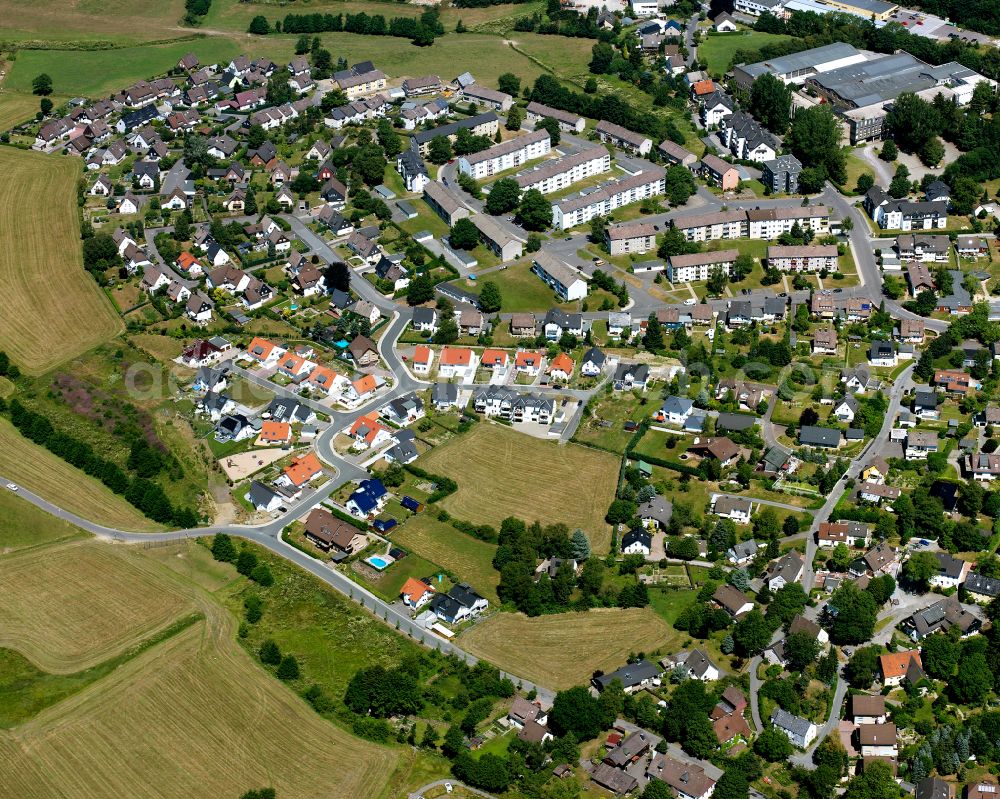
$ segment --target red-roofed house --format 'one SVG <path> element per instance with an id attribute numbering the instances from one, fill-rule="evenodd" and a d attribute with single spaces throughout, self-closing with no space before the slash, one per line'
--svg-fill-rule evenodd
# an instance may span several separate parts
<path id="1" fill-rule="evenodd" d="M 466 382 L 472 382 L 475 374 L 476 362 L 474 351 L 468 348 L 460 347 L 446 347 L 441 350 L 439 357 L 438 375 L 443 378 L 461 377 Z"/>
<path id="2" fill-rule="evenodd" d="M 201 276 L 205 271 L 202 266 L 195 256 L 188 252 L 183 252 L 177 257 L 176 264 L 179 270 L 193 277 Z"/>
<path id="3" fill-rule="evenodd" d="M 541 370 L 544 359 L 544 353 L 536 351 L 526 351 L 522 350 L 517 352 L 515 358 L 515 370 L 520 373 L 533 376 L 538 374 Z"/>
<path id="4" fill-rule="evenodd" d="M 359 449 L 365 449 L 376 448 L 389 442 L 392 438 L 390 429 L 378 421 L 378 411 L 373 411 L 356 419 L 349 430 L 349 434 L 354 440 L 354 446 Z"/>
<path id="5" fill-rule="evenodd" d="M 286 351 L 285 349 L 264 338 L 255 337 L 248 346 L 246 351 L 248 356 L 262 365 L 267 366 L 275 366 L 280 358 Z"/>
<path id="6" fill-rule="evenodd" d="M 420 580 L 411 577 L 407 579 L 401 589 L 400 596 L 406 606 L 414 610 L 418 609 L 431 600 L 434 594 L 434 589 L 429 585 Z"/>
<path id="7" fill-rule="evenodd" d="M 285 445 L 291 441 L 292 435 L 292 431 L 291 426 L 287 423 L 267 420 L 262 422 L 261 431 L 257 440 L 257 444 L 262 446 Z"/>
<path id="8" fill-rule="evenodd" d="M 481 364 L 483 368 L 495 370 L 501 370 L 506 369 L 509 363 L 509 354 L 504 350 L 492 348 L 488 348 L 483 351 L 481 358 Z"/>
<path id="9" fill-rule="evenodd" d="M 426 374 L 430 372 L 433 361 L 434 354 L 432 349 L 425 345 L 417 345 L 415 348 L 412 363 L 414 373 L 419 374 Z"/>
<path id="10" fill-rule="evenodd" d="M 322 467 L 316 455 L 311 452 L 293 459 L 290 465 L 285 468 L 282 474 L 276 479 L 276 483 L 285 486 L 301 489 L 313 480 L 322 475 Z"/>
<path id="11" fill-rule="evenodd" d="M 555 380 L 569 380 L 574 370 L 575 365 L 572 359 L 565 353 L 559 353 L 550 363 L 548 373 Z"/>
<path id="12" fill-rule="evenodd" d="M 377 381 L 373 375 L 366 375 L 352 382 L 353 391 L 356 396 L 358 401 L 362 401 L 373 397 L 378 387 Z"/>

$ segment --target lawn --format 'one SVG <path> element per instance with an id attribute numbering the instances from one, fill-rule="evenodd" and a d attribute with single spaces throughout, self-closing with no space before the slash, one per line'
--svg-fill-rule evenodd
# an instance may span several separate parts
<path id="1" fill-rule="evenodd" d="M 623 454 L 628 443 L 635 432 L 624 430 L 625 421 L 639 421 L 651 415 L 656 406 L 648 402 L 648 397 L 637 397 L 632 393 L 609 393 L 601 394 L 592 401 L 591 414 L 582 421 L 573 440 L 583 443 L 587 443 Z"/>
<path id="2" fill-rule="evenodd" d="M 6 289 L 0 296 L 0 346 L 26 373 L 39 374 L 86 351 L 116 334 L 123 328 L 112 304 L 83 268 L 76 203 L 76 184 L 81 170 L 81 159 L 57 158 L 5 148 L 0 151 L 0 171 L 5 177 L 0 189 L 0 238 L 5 245 L 0 256 L 0 274 Z"/>
<path id="3" fill-rule="evenodd" d="M 530 523 L 537 520 L 544 524 L 565 523 L 571 530 L 579 526 L 588 534 L 594 552 L 605 554 L 610 547 L 610 528 L 603 519 L 614 496 L 619 463 L 615 456 L 573 444 L 561 445 L 522 434 L 500 425 L 480 423 L 471 430 L 422 456 L 420 467 L 451 477 L 458 482 L 459 490 L 439 503 L 455 516 L 473 522 L 497 525 L 509 515 L 520 516 Z"/>
<path id="4" fill-rule="evenodd" d="M 40 446 L 23 437 L 6 419 L 0 419 L 0 474 L 42 496 L 59 503 L 64 508 L 84 518 L 107 526 L 136 531 L 151 531 L 162 528 L 144 516 L 135 508 L 95 479 L 86 475 Z"/>
<path id="5" fill-rule="evenodd" d="M 737 50 L 758 49 L 764 45 L 778 42 L 793 38 L 787 35 L 745 31 L 738 35 L 710 35 L 705 37 L 698 46 L 698 59 L 708 64 L 708 72 L 712 75 L 722 75 L 729 70 L 732 58 Z"/>
<path id="6" fill-rule="evenodd" d="M 459 531 L 447 523 L 438 521 L 430 511 L 415 515 L 390 533 L 393 542 L 423 557 L 454 575 L 457 580 L 467 582 L 480 593 L 492 602 L 497 603 L 496 587 L 499 581 L 499 575 L 493 567 L 492 562 L 496 547 Z"/>
<path id="7" fill-rule="evenodd" d="M 0 644 L 17 650 L 48 671 L 65 673 L 83 669 L 115 655 L 196 608 L 190 596 L 159 574 L 159 568 L 137 557 L 136 553 L 87 540 L 53 545 L 40 552 L 34 548 L 0 558 L 0 584 L 5 585 L 5 602 L 0 605 Z"/>
<path id="8" fill-rule="evenodd" d="M 595 670 L 611 671 L 623 665 L 630 653 L 641 652 L 651 653 L 664 645 L 672 630 L 651 608 L 635 609 L 601 609 L 580 613 L 567 613 L 530 618 L 522 614 L 504 613 L 494 615 L 462 635 L 458 641 L 469 651 L 492 662 L 501 668 L 553 689 L 565 689 L 588 681 Z"/>
<path id="9" fill-rule="evenodd" d="M 17 92 L 5 91 L 0 94 L 0 131 L 4 131 L 24 122 L 31 120 L 39 109 L 39 97 L 26 92 Z M 57 106 L 67 98 L 63 96 L 50 96 L 51 101 Z"/>
<path id="10" fill-rule="evenodd" d="M 195 32 L 177 27 L 184 14 L 184 0 L 163 0 L 152 5 L 145 0 L 47 0 L 43 3 L 25 3 L 20 0 L 0 0 L 0 19 L 5 19 L 4 36 L 6 40 L 24 39 L 42 41 L 67 41 L 98 40 L 108 42 L 130 42 L 164 38 L 174 38 Z"/>
<path id="11" fill-rule="evenodd" d="M 490 281 L 496 284 L 500 290 L 502 301 L 501 313 L 528 312 L 544 312 L 555 304 L 554 292 L 538 276 L 531 272 L 532 261 L 528 258 L 510 265 L 506 270 L 493 271 L 482 275 L 478 281 L 459 279 L 451 283 L 471 293 L 478 295 L 484 282 Z"/>
<path id="12" fill-rule="evenodd" d="M 51 516 L 5 489 L 0 495 L 0 554 L 7 554 L 14 551 L 66 539 L 79 537 L 84 534 L 75 526 Z"/>

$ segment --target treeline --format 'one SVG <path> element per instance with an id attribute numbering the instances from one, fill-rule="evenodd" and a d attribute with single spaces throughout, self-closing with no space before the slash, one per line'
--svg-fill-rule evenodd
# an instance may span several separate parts
<path id="1" fill-rule="evenodd" d="M 137 473 L 132 478 L 115 463 L 95 453 L 89 444 L 55 428 L 45 415 L 30 410 L 15 399 L 6 407 L 12 423 L 25 437 L 44 447 L 57 456 L 100 481 L 115 493 L 120 495 L 149 518 L 157 522 L 182 528 L 194 527 L 198 522 L 196 514 L 189 508 L 175 507 L 166 496 L 161 486 L 147 479 L 162 468 L 164 461 L 151 447 L 134 442 L 129 459 L 129 468 Z"/>
<path id="2" fill-rule="evenodd" d="M 542 74 L 535 80 L 530 100 L 558 109 L 572 112 L 587 117 L 610 122 L 649 136 L 656 142 L 668 139 L 679 144 L 685 144 L 685 137 L 671 120 L 662 118 L 644 109 L 640 109 L 612 94 L 589 95 L 572 91 L 564 87 L 552 75 Z"/>
<path id="3" fill-rule="evenodd" d="M 559 35 L 568 37 L 596 39 L 600 37 L 601 32 L 596 23 L 596 8 L 591 8 L 592 14 L 584 17 L 573 11 L 561 12 L 554 16 L 543 15 L 539 13 L 519 18 L 515 23 L 513 30 L 523 32 L 534 32 L 544 35 Z"/>
<path id="4" fill-rule="evenodd" d="M 530 0 L 453 0 L 451 5 L 458 8 L 477 8 L 488 7 L 492 5 L 511 4 L 520 4 L 532 1 Z"/>
<path id="5" fill-rule="evenodd" d="M 286 14 L 283 20 L 276 21 L 273 28 L 260 22 L 261 17 L 255 18 L 248 30 L 252 33 L 265 34 L 272 31 L 290 34 L 308 34 L 328 32 L 345 32 L 376 36 L 390 36 L 409 39 L 418 46 L 430 46 L 436 37 L 444 34 L 437 8 L 425 10 L 419 17 L 393 17 L 389 19 L 380 14 L 371 15 L 364 12 L 356 14 Z"/>

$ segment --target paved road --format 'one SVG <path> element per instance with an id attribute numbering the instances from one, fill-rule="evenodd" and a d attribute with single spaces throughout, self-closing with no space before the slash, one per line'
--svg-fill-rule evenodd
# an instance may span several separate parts
<path id="1" fill-rule="evenodd" d="M 414 791 L 409 794 L 409 799 L 423 799 L 425 793 L 433 789 L 440 788 L 444 788 L 448 783 L 454 787 L 461 787 L 463 792 L 486 799 L 497 799 L 494 795 L 485 792 L 474 788 L 454 779 L 442 779 L 427 784 Z"/>
<path id="2" fill-rule="evenodd" d="M 888 440 L 905 391 L 910 386 L 914 365 L 910 365 L 895 379 L 890 392 L 889 403 L 882 427 L 877 435 L 850 464 L 843 478 L 838 482 L 820 510 L 816 513 L 806 541 L 805 571 L 801 582 L 807 593 L 812 589 L 815 578 L 813 563 L 818 547 L 816 536 L 820 523 L 827 520 L 846 490 L 846 485 L 849 480 L 858 478 L 863 467 L 874 456 L 878 453 Z"/>

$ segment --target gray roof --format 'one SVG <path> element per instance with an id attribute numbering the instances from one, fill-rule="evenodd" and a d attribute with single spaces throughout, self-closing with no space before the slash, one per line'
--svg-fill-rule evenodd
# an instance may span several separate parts
<path id="1" fill-rule="evenodd" d="M 917 92 L 937 85 L 950 74 L 966 69 L 954 63 L 931 67 L 907 52 L 898 52 L 839 68 L 811 77 L 812 81 L 836 95 L 851 106 L 858 108 L 895 99 L 904 92 Z"/>
<path id="2" fill-rule="evenodd" d="M 972 571 L 968 576 L 964 584 L 967 591 L 986 596 L 995 597 L 1000 595 L 1000 579 L 983 575 Z"/>
<path id="3" fill-rule="evenodd" d="M 749 429 L 755 426 L 757 417 L 747 414 L 720 412 L 717 419 L 717 429 L 722 430 L 741 431 Z"/>
<path id="4" fill-rule="evenodd" d="M 792 714 L 780 708 L 775 708 L 770 717 L 770 723 L 782 729 L 793 733 L 801 737 L 805 736 L 813 725 L 809 720 Z"/>
<path id="5" fill-rule="evenodd" d="M 824 428 L 816 426 L 803 426 L 799 432 L 799 439 L 800 443 L 807 445 L 836 447 L 840 443 L 841 433 L 839 429 Z"/>
<path id="6" fill-rule="evenodd" d="M 432 393 L 432 400 L 435 404 L 446 403 L 453 403 L 457 401 L 458 397 L 458 389 L 457 385 L 449 383 L 436 383 L 433 388 Z"/>
<path id="7" fill-rule="evenodd" d="M 604 689 L 615 679 L 619 679 L 625 688 L 635 687 L 643 682 L 660 676 L 661 672 L 658 667 L 646 660 L 641 660 L 635 663 L 625 665 L 613 672 L 596 677 L 594 681 L 600 689 Z"/>
<path id="8" fill-rule="evenodd" d="M 601 367 L 606 361 L 606 356 L 598 347 L 592 347 L 584 353 L 583 359 L 583 363 L 591 362 L 596 366 Z"/>
<path id="9" fill-rule="evenodd" d="M 840 42 L 820 47 L 741 67 L 743 71 L 755 78 L 766 73 L 785 74 L 814 68 L 817 63 L 826 63 L 859 54 L 858 50 L 849 44 Z"/>
<path id="10" fill-rule="evenodd" d="M 499 120 L 494 112 L 490 111 L 486 113 L 443 125 L 429 130 L 422 130 L 414 133 L 411 142 L 417 147 L 429 142 L 437 136 L 447 136 L 456 135 L 459 130 L 464 128 L 471 129 L 483 124 Z"/>
<path id="11" fill-rule="evenodd" d="M 693 407 L 693 401 L 687 398 L 679 397 L 675 395 L 671 395 L 663 402 L 662 411 L 666 414 L 676 414 L 681 415 L 689 413 Z"/>
<path id="12" fill-rule="evenodd" d="M 248 499 L 255 507 L 268 505 L 278 494 L 260 481 L 254 480 L 251 484 L 248 494 Z"/>

